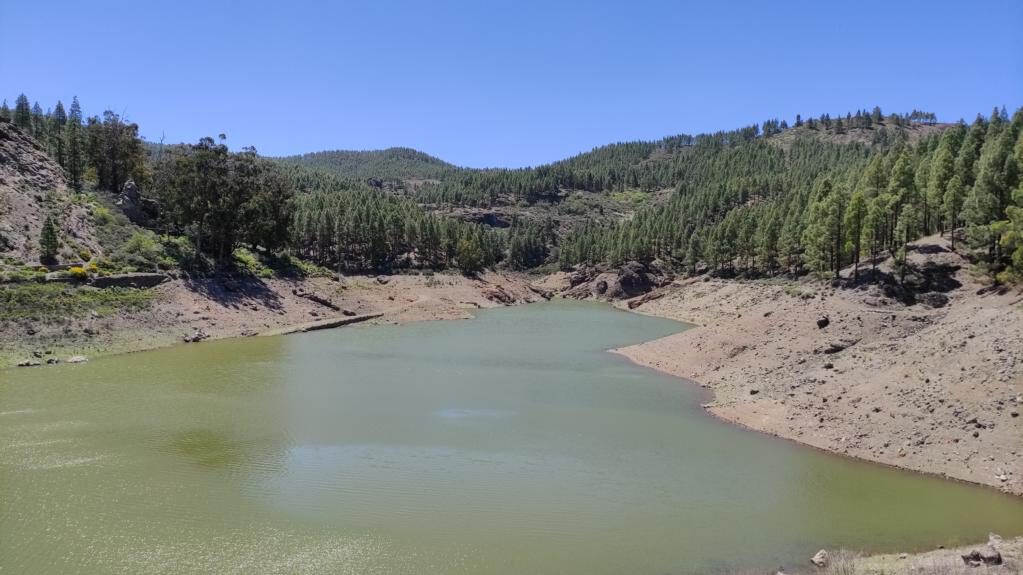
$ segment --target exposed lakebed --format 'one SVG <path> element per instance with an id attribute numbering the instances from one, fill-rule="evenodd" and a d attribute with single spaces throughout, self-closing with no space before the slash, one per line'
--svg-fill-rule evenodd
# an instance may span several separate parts
<path id="1" fill-rule="evenodd" d="M 994 491 L 849 460 L 729 426 L 704 414 L 699 405 L 708 398 L 698 387 L 638 366 L 604 350 L 660 337 L 686 328 L 674 322 L 622 312 L 600 304 L 554 302 L 480 312 L 477 320 L 355 328 L 282 337 L 229 340 L 106 358 L 87 364 L 0 371 L 0 572 L 163 573 L 679 573 L 802 562 L 821 546 L 882 551 L 907 551 L 983 540 L 991 530 L 1007 536 L 1023 534 L 1023 501 Z"/>

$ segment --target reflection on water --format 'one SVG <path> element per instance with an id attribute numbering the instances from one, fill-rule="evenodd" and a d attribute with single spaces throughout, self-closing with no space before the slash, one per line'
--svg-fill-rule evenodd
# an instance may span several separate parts
<path id="1" fill-rule="evenodd" d="M 483 312 L 475 321 L 425 323 L 402 327 L 364 327 L 283 337 L 225 341 L 97 360 L 90 363 L 0 373 L 0 572 L 161 573 L 693 573 L 710 569 L 800 562 L 819 547 L 845 546 L 881 550 L 909 550 L 984 538 L 989 530 L 1008 535 L 1023 533 L 1023 502 L 985 490 L 834 457 L 724 425 L 701 412 L 699 388 L 641 368 L 603 350 L 667 335 L 685 326 L 592 304 L 561 302 Z"/>

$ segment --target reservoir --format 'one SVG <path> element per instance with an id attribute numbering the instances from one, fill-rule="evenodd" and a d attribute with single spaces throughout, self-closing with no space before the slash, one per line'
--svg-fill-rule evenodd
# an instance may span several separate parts
<path id="1" fill-rule="evenodd" d="M 708 393 L 689 382 L 643 368 L 605 350 L 661 337 L 688 328 L 685 324 L 623 312 L 601 304 L 560 301 L 479 312 L 477 319 L 349 328 L 279 337 L 226 340 L 97 359 L 87 364 L 0 371 L 0 573 L 575 574 L 680 574 L 804 563 L 818 548 L 908 552 L 985 540 L 989 531 L 1006 536 L 1023 535 L 1023 500 L 985 489 L 839 457 L 721 423 L 701 410 Z"/>

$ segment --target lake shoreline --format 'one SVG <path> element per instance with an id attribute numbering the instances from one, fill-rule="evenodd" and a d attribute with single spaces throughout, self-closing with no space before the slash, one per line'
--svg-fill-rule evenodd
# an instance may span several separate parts
<path id="1" fill-rule="evenodd" d="M 842 455 L 993 488 L 1015 496 L 1023 496 L 1023 420 L 1018 416 L 1023 406 L 1023 316 L 1019 292 L 986 292 L 963 270 L 959 279 L 964 286 L 950 294 L 948 306 L 937 308 L 891 304 L 879 308 L 869 291 L 836 289 L 822 283 L 784 284 L 778 282 L 730 280 L 684 281 L 662 288 L 663 293 L 630 309 L 627 301 L 616 304 L 627 311 L 693 323 L 696 327 L 661 339 L 613 350 L 637 363 L 696 383 L 713 391 L 714 399 L 703 407 L 713 416 L 748 429 Z M 830 324 L 820 328 L 815 322 L 827 316 Z"/>
<path id="2" fill-rule="evenodd" d="M 525 277 L 514 273 L 486 272 L 473 277 L 456 274 L 419 274 L 376 276 L 347 276 L 343 278 L 268 279 L 242 278 L 173 279 L 148 291 L 153 301 L 148 308 L 40 321 L 0 322 L 0 340 L 4 343 L 0 358 L 0 370 L 25 362 L 44 365 L 48 362 L 63 362 L 76 355 L 95 358 L 156 349 L 184 343 L 261 335 L 279 335 L 357 323 L 373 325 L 470 318 L 475 310 L 544 300 L 544 293 L 531 287 Z"/>
<path id="3" fill-rule="evenodd" d="M 821 441 L 809 440 L 800 434 L 801 429 L 794 426 L 789 428 L 777 424 L 778 416 L 767 409 L 762 409 L 755 399 L 758 392 L 745 401 L 742 397 L 736 398 L 735 390 L 726 388 L 729 382 L 724 383 L 715 377 L 693 377 L 698 368 L 679 369 L 671 359 L 680 341 L 692 340 L 704 340 L 734 329 L 724 324 L 715 324 L 709 333 L 701 332 L 705 327 L 690 320 L 680 318 L 671 314 L 650 313 L 646 310 L 636 309 L 631 310 L 621 306 L 625 311 L 674 319 L 695 325 L 691 329 L 659 340 L 608 350 L 635 363 L 676 377 L 691 385 L 696 385 L 711 392 L 712 400 L 702 405 L 704 412 L 721 421 L 751 431 L 816 449 L 825 452 L 902 470 L 915 472 L 992 489 L 1023 498 L 1023 489 L 999 480 L 996 473 L 988 480 L 973 474 L 963 474 L 936 466 L 923 466 L 894 459 L 865 456 L 861 453 L 852 452 L 844 446 Z M 884 435 L 886 427 L 878 427 L 871 431 Z M 1018 466 L 1013 475 L 1019 475 Z M 740 333 L 736 326 L 735 333 Z"/>

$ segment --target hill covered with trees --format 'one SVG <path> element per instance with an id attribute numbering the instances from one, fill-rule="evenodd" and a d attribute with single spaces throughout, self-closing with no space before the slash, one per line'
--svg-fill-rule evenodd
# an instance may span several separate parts
<path id="1" fill-rule="evenodd" d="M 1020 167 L 1023 163 L 1023 109 L 1010 118 L 1004 109 L 995 109 L 989 117 L 978 116 L 972 124 L 954 124 L 912 142 L 899 136 L 870 144 L 838 144 L 803 135 L 785 147 L 773 145 L 771 138 L 751 137 L 706 138 L 698 141 L 679 168 L 675 193 L 667 203 L 641 211 L 627 221 L 584 226 L 562 242 L 559 255 L 562 265 L 661 258 L 693 272 L 705 265 L 716 271 L 762 274 L 797 273 L 803 268 L 826 275 L 886 251 L 904 260 L 906 243 L 924 235 L 964 228 L 962 237 L 983 265 L 1004 280 L 1019 279 L 1023 193 L 1020 184 Z"/>
<path id="2" fill-rule="evenodd" d="M 862 110 L 843 116 L 773 120 L 731 131 L 613 144 L 533 169 L 461 169 L 418 151 L 400 148 L 371 152 L 326 152 L 266 160 L 250 148 L 231 153 L 223 139 L 204 138 L 192 145 L 164 146 L 144 145 L 135 126 L 111 112 L 85 118 L 76 99 L 68 112 L 60 101 L 47 113 L 21 95 L 14 108 L 0 107 L 0 118 L 33 139 L 63 170 L 69 187 L 79 193 L 121 194 L 130 180 L 159 209 L 142 223 L 164 252 L 182 253 L 182 238 L 189 248 L 178 263 L 208 261 L 207 268 L 231 262 L 238 247 L 271 257 L 284 252 L 343 272 L 456 267 L 468 272 L 495 265 L 524 269 L 658 260 L 683 272 L 760 275 L 815 273 L 828 277 L 844 267 L 888 253 L 904 258 L 906 244 L 921 235 L 955 230 L 960 247 L 972 250 L 981 266 L 1001 281 L 1018 281 L 1023 275 L 1023 192 L 1020 181 L 1023 152 L 1023 109 L 1010 116 L 1003 107 L 969 123 L 938 124 L 933 114 L 917 111 L 902 115 Z M 451 216 L 455 210 L 529 209 L 499 228 Z M 602 198 L 636 199 L 629 213 L 605 212 Z M 578 203 L 579 194 L 589 194 L 592 203 Z"/>
<path id="3" fill-rule="evenodd" d="M 342 178 L 367 179 L 371 178 L 396 180 L 421 179 L 440 179 L 452 173 L 457 167 L 427 154 L 410 148 L 395 147 L 382 150 L 366 151 L 326 151 L 276 158 L 280 163 L 310 168 L 314 168 Z"/>

